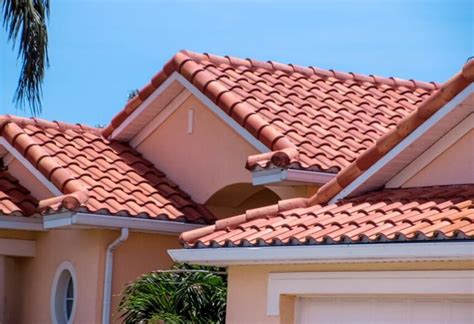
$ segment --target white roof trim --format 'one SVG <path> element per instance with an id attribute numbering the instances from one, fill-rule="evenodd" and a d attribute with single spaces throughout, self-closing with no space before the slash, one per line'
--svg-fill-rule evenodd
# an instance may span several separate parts
<path id="1" fill-rule="evenodd" d="M 397 157 L 400 153 L 411 145 L 421 136 L 450 112 L 460 105 L 470 94 L 474 93 L 474 84 L 471 84 L 435 113 L 427 120 L 412 132 L 391 150 L 361 175 L 329 201 L 330 205 L 346 197 L 356 190 L 363 186 L 369 179 L 391 161 Z"/>
<path id="2" fill-rule="evenodd" d="M 299 297 L 338 295 L 352 296 L 357 295 L 430 295 L 430 297 L 447 297 L 446 295 L 457 298 L 464 297 L 471 299 L 474 293 L 474 271 L 470 270 L 441 271 L 356 271 L 334 272 L 300 272 L 270 273 L 268 277 L 267 300 L 267 315 L 278 316 L 280 312 L 280 295 L 295 295 Z"/>
<path id="3" fill-rule="evenodd" d="M 239 124 L 219 107 L 214 103 L 205 95 L 191 83 L 179 73 L 175 72 L 172 75 L 176 74 L 176 79 L 189 91 L 206 106 L 218 117 L 225 122 L 225 123 L 254 147 L 261 153 L 271 152 L 266 146 L 252 135 L 252 134 Z"/>
<path id="4" fill-rule="evenodd" d="M 0 145 L 2 146 L 30 172 L 51 192 L 54 196 L 60 196 L 62 195 L 61 191 L 42 174 L 19 152 L 3 137 L 0 137 Z"/>
<path id="5" fill-rule="evenodd" d="M 43 217 L 43 223 L 45 229 L 61 228 L 65 227 L 70 228 L 92 227 L 117 229 L 122 228 L 128 228 L 132 230 L 143 232 L 151 232 L 165 234 L 177 234 L 202 227 L 207 225 L 185 223 L 179 222 L 137 218 L 125 216 L 102 215 L 85 213 L 58 213 L 60 214 L 47 215 Z"/>
<path id="6" fill-rule="evenodd" d="M 0 229 L 24 230 L 33 231 L 44 231 L 42 218 L 33 217 L 15 216 L 9 215 L 11 216 L 0 216 Z"/>
<path id="7" fill-rule="evenodd" d="M 172 75 L 163 82 L 144 102 L 140 104 L 138 108 L 132 112 L 132 114 L 127 117 L 126 120 L 121 123 L 118 128 L 113 131 L 111 135 L 111 139 L 115 139 L 122 131 L 150 105 L 170 84 L 174 82 L 176 78 Z"/>
<path id="8" fill-rule="evenodd" d="M 474 260 L 474 241 L 452 241 L 450 242 L 385 243 L 353 244 L 317 245 L 309 246 L 278 246 L 256 247 L 208 248 L 170 249 L 168 253 L 174 261 L 195 264 L 209 264 L 221 266 L 247 264 L 291 264 L 342 263 L 383 262 L 444 261 L 467 260 Z"/>
<path id="9" fill-rule="evenodd" d="M 113 139 L 119 136 L 122 131 L 131 123 L 146 109 L 152 104 L 154 100 L 160 96 L 160 94 L 164 92 L 167 87 L 175 81 L 179 82 L 188 91 L 192 94 L 206 106 L 218 117 L 222 120 L 238 134 L 241 136 L 261 153 L 269 152 L 270 150 L 261 142 L 214 103 L 198 89 L 178 72 L 173 72 L 144 102 L 116 129 L 112 132 L 111 137 Z M 157 127 L 181 105 L 174 104 L 172 105 L 169 104 L 164 110 L 166 115 L 163 117 L 158 117 L 163 111 L 159 112 L 154 123 Z M 144 138 L 142 133 L 138 139 L 134 139 L 139 135 L 134 136 L 130 142 L 137 146 Z"/>
<path id="10" fill-rule="evenodd" d="M 474 128 L 474 114 L 470 114 L 467 118 L 463 120 L 441 138 L 421 155 L 402 170 L 386 184 L 386 188 L 397 188 L 401 186 L 414 176 L 459 140 L 470 131 Z"/>
<path id="11" fill-rule="evenodd" d="M 285 185 L 293 185 L 316 184 L 320 185 L 324 184 L 328 182 L 336 176 L 336 174 L 327 173 L 323 172 L 302 170 L 288 169 L 282 169 L 278 168 L 278 169 L 252 171 L 252 185 L 258 185 L 271 184 L 275 183 Z"/>
<path id="12" fill-rule="evenodd" d="M 141 144 L 149 135 L 172 115 L 184 102 L 192 94 L 184 88 L 166 107 L 165 107 L 137 134 L 131 139 L 130 144 L 131 147 L 135 148 Z"/>

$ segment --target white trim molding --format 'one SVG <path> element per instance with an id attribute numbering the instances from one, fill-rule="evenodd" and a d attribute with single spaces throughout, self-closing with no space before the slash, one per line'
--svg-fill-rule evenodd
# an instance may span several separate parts
<path id="1" fill-rule="evenodd" d="M 268 277 L 267 302 L 267 316 L 278 316 L 280 311 L 279 302 L 281 295 L 294 295 L 299 297 L 306 296 L 331 295 L 426 295 L 439 297 L 443 295 L 474 298 L 474 271 L 468 270 L 460 270 L 458 271 L 397 271 L 343 272 L 301 272 L 279 273 L 270 273 Z"/>
<path id="2" fill-rule="evenodd" d="M 465 241 L 438 242 L 394 243 L 341 244 L 325 245 L 299 246 L 238 247 L 232 248 L 208 248 L 176 249 L 168 250 L 168 253 L 174 261 L 195 264 L 208 264 L 224 266 L 228 265 L 263 264 L 292 264 L 343 263 L 400 262 L 474 260 L 474 241 Z"/>
<path id="3" fill-rule="evenodd" d="M 184 88 L 171 103 L 166 106 L 148 125 L 144 127 L 142 131 L 133 137 L 130 142 L 132 147 L 138 146 L 151 132 L 168 118 L 175 111 L 179 108 L 184 101 L 192 94 L 213 112 L 216 116 L 222 120 L 234 131 L 255 148 L 260 153 L 265 153 L 270 151 L 264 144 L 257 139 L 248 131 L 227 114 L 184 77 L 177 72 L 173 72 L 141 105 L 116 129 L 112 132 L 111 139 L 116 138 L 145 110 L 175 81 L 179 82 Z"/>
<path id="4" fill-rule="evenodd" d="M 58 196 L 62 195 L 61 191 L 42 174 L 19 152 L 3 137 L 0 137 L 0 145 L 2 146 L 16 159 L 44 185 L 54 196 Z M 10 158 L 9 162 L 10 164 L 11 160 Z"/>
<path id="5" fill-rule="evenodd" d="M 387 188 L 397 188 L 401 186 L 414 176 L 449 148 L 453 145 L 474 128 L 474 113 L 472 113 L 465 119 L 464 119 L 441 138 L 417 158 L 390 180 L 386 185 Z"/>
<path id="6" fill-rule="evenodd" d="M 63 228 L 82 228 L 93 227 L 114 229 L 127 228 L 131 230 L 143 232 L 149 232 L 165 234 L 179 234 L 183 232 L 199 228 L 205 226 L 204 224 L 192 224 L 179 222 L 137 218 L 125 216 L 102 215 L 83 213 L 59 213 L 61 214 L 48 215 L 43 217 L 44 229 Z"/>
<path id="7" fill-rule="evenodd" d="M 34 257 L 36 253 L 36 242 L 31 240 L 13 239 L 4 238 L 0 238 L 0 255 L 8 256 L 27 257 Z"/>
<path id="8" fill-rule="evenodd" d="M 128 125 L 134 120 L 158 98 L 176 79 L 172 74 L 171 76 L 164 81 L 144 102 L 140 104 L 138 108 L 133 111 L 127 118 L 127 119 L 120 124 L 118 128 L 113 131 L 110 137 L 114 139 L 119 136 L 122 131 L 125 130 Z"/>
<path id="9" fill-rule="evenodd" d="M 218 117 L 222 120 L 232 129 L 261 153 L 271 152 L 263 143 L 256 138 L 246 129 L 239 124 L 219 107 L 184 77 L 180 73 L 174 72 L 172 76 L 176 74 L 176 79 L 189 91 L 206 106 Z"/>
<path id="10" fill-rule="evenodd" d="M 164 108 L 148 123 L 143 127 L 143 129 L 130 140 L 130 146 L 135 148 L 141 144 L 146 138 L 153 133 L 153 131 L 166 121 L 191 95 L 191 93 L 185 89 L 184 89 Z M 142 105 L 148 104 L 148 105 L 152 104 L 145 101 Z M 129 121 L 128 124 L 132 122 L 132 120 Z M 128 117 L 132 118 L 133 116 Z"/>
<path id="11" fill-rule="evenodd" d="M 42 218 L 33 217 L 15 216 L 0 216 L 0 229 L 24 230 L 33 231 L 44 231 Z"/>
<path id="12" fill-rule="evenodd" d="M 252 171 L 252 183 L 254 186 L 259 185 L 271 184 L 286 185 L 292 186 L 295 185 L 315 184 L 322 185 L 328 182 L 336 176 L 336 174 L 322 172 L 301 170 L 289 169 L 284 169 L 279 168 L 275 169 Z"/>
<path id="13" fill-rule="evenodd" d="M 73 265 L 70 261 L 63 261 L 58 267 L 56 271 L 51 289 L 50 302 L 50 308 L 52 323 L 55 324 L 70 324 L 74 323 L 74 319 L 76 311 L 78 299 L 78 293 L 79 287 L 76 272 Z M 58 312 L 61 311 L 58 307 L 62 307 L 57 303 L 63 303 L 63 298 L 66 292 L 67 286 L 67 281 L 66 283 L 63 277 L 63 274 L 66 270 L 72 278 L 73 286 L 73 305 L 71 313 L 71 317 L 67 320 L 62 318 L 58 318 Z M 65 307 L 64 303 L 62 306 Z"/>
<path id="14" fill-rule="evenodd" d="M 432 127 L 451 112 L 462 105 L 464 101 L 468 99 L 474 92 L 474 84 L 471 84 L 457 95 L 412 132 L 379 160 L 367 170 L 358 177 L 345 188 L 338 193 L 335 197 L 330 200 L 329 204 L 332 204 L 348 196 L 361 188 L 377 173 L 391 161 L 395 159 L 405 150 L 410 148 L 416 141 L 419 138 L 423 135 Z M 467 108 L 466 113 L 469 111 Z"/>

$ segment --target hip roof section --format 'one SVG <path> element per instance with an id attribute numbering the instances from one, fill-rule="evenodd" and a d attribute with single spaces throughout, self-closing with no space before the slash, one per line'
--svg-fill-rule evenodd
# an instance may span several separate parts
<path id="1" fill-rule="evenodd" d="M 245 246 L 341 244 L 350 243 L 389 242 L 409 242 L 433 240 L 474 239 L 474 185 L 457 185 L 419 188 L 379 190 L 350 199 L 344 199 L 334 204 L 324 205 L 316 205 L 306 208 L 297 208 L 272 214 L 247 217 L 247 222 L 242 222 L 242 217 L 238 216 L 225 220 L 217 221 L 215 225 L 181 234 L 181 239 L 186 247 L 224 247 Z"/>
<path id="2" fill-rule="evenodd" d="M 312 197 L 287 200 L 283 200 L 275 205 L 248 211 L 242 215 L 219 221 L 214 225 L 183 233 L 180 240 L 186 247 L 214 247 L 240 245 L 244 246 L 282 244 L 312 244 L 384 241 L 406 241 L 468 238 L 474 240 L 474 185 L 452 186 L 386 190 L 371 192 L 351 199 L 333 199 L 338 194 L 384 156 L 392 149 L 474 81 L 474 60 L 464 64 L 463 69 L 435 91 L 414 110 L 361 154 L 349 165 L 339 172 L 336 177 L 321 187 Z M 334 203 L 328 203 L 332 199 Z"/>
<path id="3" fill-rule="evenodd" d="M 395 127 L 397 123 L 413 111 L 438 88 L 438 84 L 341 72 L 274 62 L 263 62 L 254 60 L 181 51 L 175 55 L 153 79 L 126 106 L 102 133 L 108 138 L 173 72 L 178 72 L 235 120 L 269 148 L 272 152 L 250 157 L 246 165 L 250 169 L 263 169 L 275 166 L 335 173 L 347 166 L 384 134 Z"/>
<path id="4" fill-rule="evenodd" d="M 204 207 L 192 201 L 190 197 L 151 164 L 126 144 L 108 140 L 103 137 L 100 130 L 86 126 L 9 116 L 2 116 L 1 121 L 1 135 L 65 195 L 38 202 L 36 212 L 49 213 L 67 210 L 100 214 L 126 216 L 185 222 L 206 223 L 213 219 L 212 214 Z"/>

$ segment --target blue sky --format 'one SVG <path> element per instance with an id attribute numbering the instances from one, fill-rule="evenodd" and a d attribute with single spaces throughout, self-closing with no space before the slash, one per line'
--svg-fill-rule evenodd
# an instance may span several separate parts
<path id="1" fill-rule="evenodd" d="M 44 86 L 42 118 L 84 123 L 92 125 L 105 124 L 124 106 L 129 90 L 143 87 L 173 54 L 181 49 L 307 65 L 363 73 L 442 82 L 457 72 L 469 56 L 474 55 L 473 0 L 444 0 L 379 1 L 373 0 L 345 1 L 272 1 L 268 0 L 184 1 L 105 1 L 51 0 L 51 15 L 49 23 L 50 63 Z M 28 116 L 28 111 L 18 111 L 11 102 L 16 86 L 19 70 L 16 54 L 6 42 L 5 32 L 0 31 L 0 112 Z"/>

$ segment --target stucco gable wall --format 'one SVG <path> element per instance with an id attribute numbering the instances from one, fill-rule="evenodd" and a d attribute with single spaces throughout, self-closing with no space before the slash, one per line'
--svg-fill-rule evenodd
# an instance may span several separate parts
<path id="1" fill-rule="evenodd" d="M 416 187 L 438 185 L 461 184 L 474 183 L 474 130 L 472 130 L 465 135 L 430 163 L 414 176 L 404 183 L 401 187 Z"/>
<path id="2" fill-rule="evenodd" d="M 194 96 L 190 96 L 177 110 L 146 139 L 137 147 L 138 151 L 155 164 L 157 168 L 163 171 L 198 203 L 205 203 L 210 196 L 220 189 L 230 184 L 246 182 L 251 183 L 251 174 L 245 167 L 247 156 L 259 153 L 258 151 L 198 100 Z M 188 112 L 191 108 L 193 112 L 193 120 L 192 133 L 188 134 Z"/>

